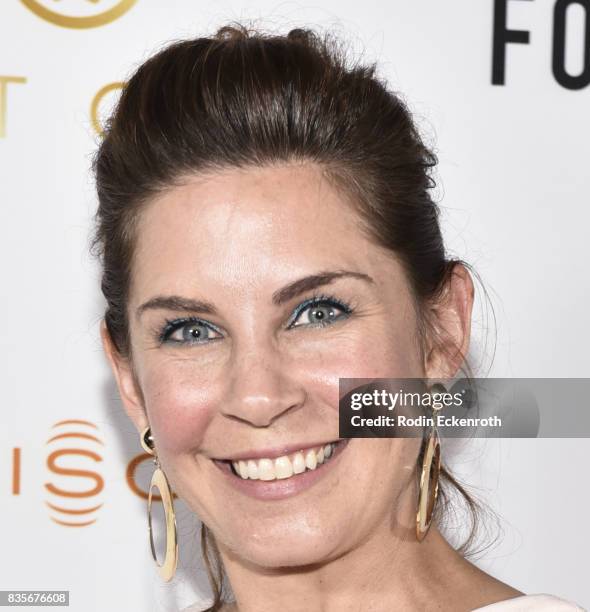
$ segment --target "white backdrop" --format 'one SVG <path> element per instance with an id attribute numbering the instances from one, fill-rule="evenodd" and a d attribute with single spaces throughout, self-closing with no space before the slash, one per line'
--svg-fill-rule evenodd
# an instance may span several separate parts
<path id="1" fill-rule="evenodd" d="M 149 554 L 145 501 L 133 488 L 146 488 L 153 466 L 144 460 L 133 477 L 127 473 L 129 463 L 143 454 L 133 427 L 126 419 L 99 343 L 98 325 L 104 306 L 97 267 L 86 252 L 90 224 L 96 205 L 89 165 L 99 138 L 92 121 L 91 104 L 103 87 L 125 80 L 133 68 L 169 40 L 210 33 L 229 20 L 255 19 L 258 24 L 283 31 L 296 26 L 318 26 L 336 31 L 369 60 L 377 60 L 394 89 L 403 93 L 440 158 L 438 178 L 445 236 L 451 253 L 472 262 L 490 293 L 496 315 L 497 345 L 491 370 L 494 330 L 489 331 L 487 348 L 476 344 L 471 359 L 482 362 L 481 375 L 516 377 L 586 377 L 590 375 L 588 308 L 590 285 L 588 266 L 590 119 L 590 67 L 584 68 L 590 31 L 585 32 L 587 1 L 506 0 L 508 28 L 529 32 L 529 42 L 506 44 L 505 85 L 492 85 L 493 0 L 421 0 L 293 2 L 273 3 L 261 0 L 207 3 L 200 0 L 99 0 L 4 0 L 0 7 L 0 223 L 1 298 L 0 367 L 3 396 L 0 414 L 0 589 L 70 589 L 71 611 L 117 610 L 171 612 L 197 599 L 207 583 L 198 564 L 197 522 L 184 505 L 177 504 L 182 564 L 173 583 L 161 584 Z M 590 607 L 588 508 L 588 439 L 544 440 L 494 440 L 468 447 L 456 463 L 456 470 L 501 515 L 503 532 L 498 544 L 476 563 L 524 592 L 552 592 Z M 567 6 L 563 71 L 577 78 L 577 90 L 558 82 L 551 67 L 554 50 L 554 10 Z M 90 17 L 90 27 L 69 27 L 41 14 L 43 8 L 71 17 Z M 118 91 L 108 90 L 96 100 L 99 121 L 110 108 Z M 478 298 L 473 334 L 480 339 L 487 321 Z M 128 10 L 106 24 L 94 15 L 128 4 Z M 78 509 L 75 515 L 55 508 Z"/>

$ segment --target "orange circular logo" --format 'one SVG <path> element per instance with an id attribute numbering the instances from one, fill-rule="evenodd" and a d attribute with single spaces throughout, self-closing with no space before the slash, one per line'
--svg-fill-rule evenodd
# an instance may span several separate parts
<path id="1" fill-rule="evenodd" d="M 79 419 L 71 419 L 58 422 L 52 426 L 53 434 L 47 441 L 50 452 L 47 458 L 47 467 L 50 471 L 52 480 L 44 485 L 49 497 L 45 502 L 50 509 L 50 519 L 60 525 L 68 527 L 83 527 L 93 524 L 97 519 L 96 513 L 103 503 L 96 503 L 96 498 L 104 490 L 104 480 L 101 474 L 92 469 L 76 469 L 89 463 L 92 468 L 98 463 L 102 462 L 103 441 L 97 436 L 98 432 L 95 423 Z M 57 484 L 53 481 L 54 477 L 60 480 Z M 85 481 L 90 481 L 95 486 L 90 486 Z M 82 486 L 78 482 L 81 478 L 83 482 Z"/>
<path id="2" fill-rule="evenodd" d="M 101 26 L 109 23 L 117 19 L 125 13 L 135 4 L 137 0 L 67 0 L 60 2 L 58 11 L 54 5 L 55 1 L 51 3 L 47 0 L 20 0 L 26 7 L 38 16 L 51 23 L 63 27 L 81 29 Z"/>

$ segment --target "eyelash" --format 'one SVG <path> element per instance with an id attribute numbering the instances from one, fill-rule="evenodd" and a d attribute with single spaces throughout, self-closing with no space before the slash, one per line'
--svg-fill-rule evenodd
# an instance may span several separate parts
<path id="1" fill-rule="evenodd" d="M 307 326 L 316 327 L 325 327 L 331 325 L 336 320 L 348 317 L 354 310 L 351 305 L 347 304 L 331 295 L 320 294 L 318 295 L 314 295 L 308 299 L 304 300 L 301 304 L 296 307 L 292 317 L 290 319 L 288 329 L 293 329 L 293 324 L 305 310 L 314 306 L 325 304 L 339 309 L 343 311 L 343 315 L 338 315 L 337 318 L 331 321 L 321 321 L 311 324 L 307 324 Z"/>
<path id="2" fill-rule="evenodd" d="M 337 315 L 335 319 L 304 324 L 303 327 L 326 327 L 341 319 L 347 318 L 354 312 L 354 308 L 350 305 L 330 295 L 321 294 L 310 297 L 297 306 L 289 320 L 287 329 L 293 329 L 298 326 L 293 325 L 304 311 L 310 308 L 320 305 L 326 305 L 337 308 L 342 311 L 342 314 Z M 156 334 L 159 344 L 163 344 L 168 343 L 190 345 L 195 344 L 200 344 L 221 339 L 219 338 L 213 338 L 206 340 L 196 340 L 192 341 L 170 340 L 170 336 L 176 331 L 189 324 L 199 324 L 217 333 L 221 333 L 217 327 L 208 322 L 196 317 L 186 317 L 171 320 L 167 319 L 163 328 Z"/>

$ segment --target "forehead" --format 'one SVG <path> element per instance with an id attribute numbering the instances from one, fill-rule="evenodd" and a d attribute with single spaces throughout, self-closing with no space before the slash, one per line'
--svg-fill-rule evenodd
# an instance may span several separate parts
<path id="1" fill-rule="evenodd" d="M 134 284 L 136 289 L 145 288 L 148 283 L 151 291 L 161 288 L 186 288 L 187 276 L 205 281 L 210 279 L 233 288 L 244 282 L 259 283 L 266 279 L 280 283 L 289 277 L 344 265 L 353 270 L 376 262 L 375 258 L 384 257 L 362 230 L 359 214 L 349 200 L 326 179 L 318 167 L 310 164 L 286 164 L 279 166 L 225 169 L 188 179 L 183 185 L 170 188 L 147 205 L 139 219 L 134 266 Z"/>

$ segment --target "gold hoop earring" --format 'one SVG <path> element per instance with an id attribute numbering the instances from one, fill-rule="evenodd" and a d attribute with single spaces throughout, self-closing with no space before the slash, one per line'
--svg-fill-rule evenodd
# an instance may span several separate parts
<path id="1" fill-rule="evenodd" d="M 431 524 L 438 496 L 438 490 L 441 460 L 441 449 L 440 440 L 436 426 L 436 421 L 433 422 L 425 448 L 420 477 L 418 503 L 418 507 L 416 517 L 416 536 L 418 541 L 422 541 L 428 532 Z M 446 391 L 443 385 L 436 384 L 430 389 L 431 394 L 435 388 L 438 392 L 442 387 L 442 393 Z M 441 408 L 433 408 L 433 420 L 440 409 Z"/>
<path id="2" fill-rule="evenodd" d="M 149 426 L 143 430 L 140 439 L 141 445 L 148 453 L 154 456 L 154 464 L 157 466 L 153 474 L 148 495 L 148 506 L 147 510 L 148 520 L 149 537 L 151 552 L 161 577 L 165 582 L 169 582 L 175 574 L 178 561 L 178 540 L 172 492 L 165 474 L 161 467 L 156 453 L 153 437 Z M 152 502 L 152 491 L 154 487 L 158 489 L 164 507 L 166 528 L 166 542 L 165 557 L 163 563 L 159 564 L 157 559 L 153 536 L 151 512 Z"/>

